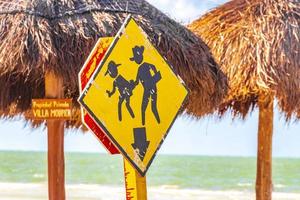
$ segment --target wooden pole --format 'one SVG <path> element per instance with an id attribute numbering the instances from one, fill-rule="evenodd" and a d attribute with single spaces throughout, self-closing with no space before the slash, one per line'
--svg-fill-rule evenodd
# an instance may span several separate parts
<path id="1" fill-rule="evenodd" d="M 132 166 L 124 157 L 124 172 L 125 178 L 126 196 L 126 200 L 147 200 L 147 194 L 146 177 L 142 177 Z"/>
<path id="2" fill-rule="evenodd" d="M 258 101 L 259 111 L 259 115 L 258 138 L 258 144 L 257 167 L 256 190 L 256 200 L 271 200 L 272 198 L 272 148 L 273 126 L 273 98 L 269 96 L 261 96 Z"/>
<path id="3" fill-rule="evenodd" d="M 64 120 L 47 120 L 48 136 L 48 190 L 49 200 L 65 200 L 65 193 L 64 160 Z M 46 98 L 62 98 L 64 94 L 63 87 L 63 82 L 62 78 L 58 77 L 52 72 L 46 72 L 45 77 L 45 94 Z"/>

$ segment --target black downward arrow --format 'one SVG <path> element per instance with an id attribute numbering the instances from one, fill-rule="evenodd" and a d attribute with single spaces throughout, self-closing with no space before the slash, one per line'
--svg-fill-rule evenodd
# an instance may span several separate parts
<path id="1" fill-rule="evenodd" d="M 135 128 L 133 129 L 134 135 L 134 144 L 133 142 L 132 146 L 136 151 L 137 149 L 138 155 L 143 162 L 143 160 L 146 154 L 147 150 L 149 146 L 150 141 L 147 141 L 146 134 L 146 130 L 143 126 L 142 128 Z"/>

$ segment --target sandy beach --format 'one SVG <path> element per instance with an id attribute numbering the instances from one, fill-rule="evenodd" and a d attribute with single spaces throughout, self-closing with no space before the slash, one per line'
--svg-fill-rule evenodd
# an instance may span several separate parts
<path id="1" fill-rule="evenodd" d="M 204 190 L 192 189 L 181 189 L 171 186 L 163 186 L 159 187 L 150 187 L 148 190 L 148 194 L 149 200 L 221 200 L 254 200 L 254 193 L 237 191 L 208 191 Z M 118 200 L 125 199 L 125 195 L 124 188 L 114 186 L 92 185 L 77 184 L 75 185 L 67 185 L 67 200 Z M 0 183 L 0 200 L 43 200 L 47 199 L 47 184 L 35 184 L 9 183 Z M 275 191 L 273 200 L 300 200 L 300 193 L 276 193 Z"/>

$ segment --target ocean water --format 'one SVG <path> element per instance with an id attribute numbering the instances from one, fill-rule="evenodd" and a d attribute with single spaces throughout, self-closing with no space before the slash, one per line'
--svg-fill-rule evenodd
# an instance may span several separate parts
<path id="1" fill-rule="evenodd" d="M 183 156 L 171 156 L 159 155 L 154 161 L 147 174 L 147 178 L 148 186 L 165 186 L 179 188 L 190 188 L 208 190 L 232 190 L 253 191 L 255 182 L 256 162 L 256 158 L 221 157 Z M 66 181 L 70 184 L 89 184 L 120 185 L 124 185 L 123 174 L 123 162 L 121 156 L 113 156 L 101 154 L 73 153 L 66 153 Z M 44 152 L 0 152 L 0 182 L 38 183 L 47 181 L 47 154 Z M 278 192 L 300 192 L 300 159 L 275 158 L 273 162 L 273 174 L 274 190 Z"/>

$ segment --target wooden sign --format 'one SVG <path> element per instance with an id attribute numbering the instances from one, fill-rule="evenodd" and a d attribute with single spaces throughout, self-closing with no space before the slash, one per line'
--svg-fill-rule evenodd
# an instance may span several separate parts
<path id="1" fill-rule="evenodd" d="M 58 119 L 64 119 L 66 120 L 71 119 L 72 115 L 72 110 L 71 112 L 72 104 L 72 99 L 33 99 L 32 102 L 32 118 L 36 120 Z"/>
<path id="2" fill-rule="evenodd" d="M 174 122 L 188 94 L 188 92 L 182 80 L 173 72 L 172 68 L 165 59 L 151 43 L 147 35 L 137 24 L 133 19 L 129 17 L 118 33 L 104 57 L 90 79 L 80 96 L 79 101 L 84 108 L 101 127 L 119 150 L 137 171 L 144 177 L 157 152 Z"/>

